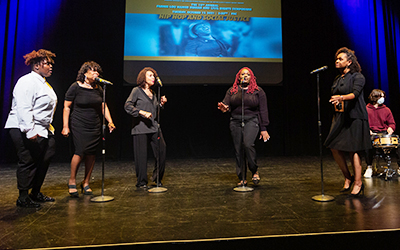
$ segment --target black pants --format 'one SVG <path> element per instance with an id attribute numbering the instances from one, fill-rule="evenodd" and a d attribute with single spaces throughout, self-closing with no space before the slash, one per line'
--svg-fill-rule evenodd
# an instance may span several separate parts
<path id="1" fill-rule="evenodd" d="M 236 172 L 239 180 L 246 179 L 246 175 L 247 169 L 242 170 L 245 165 L 245 156 L 247 159 L 248 167 L 252 174 L 256 173 L 258 168 L 256 158 L 255 141 L 259 132 L 258 117 L 251 118 L 245 119 L 245 123 L 243 131 L 243 138 L 242 135 L 241 118 L 231 118 L 230 124 L 230 128 L 234 146 L 236 159 Z M 243 156 L 242 145 L 244 146 L 244 154 Z"/>
<path id="2" fill-rule="evenodd" d="M 13 128 L 9 132 L 17 151 L 18 160 L 17 177 L 17 183 L 19 191 L 27 191 L 32 188 L 31 192 L 35 194 L 39 192 L 43 183 L 51 160 L 55 153 L 55 141 L 53 136 L 50 132 L 48 138 L 38 137 L 34 142 L 26 138 L 26 134 L 21 132 L 19 129 Z"/>
<path id="3" fill-rule="evenodd" d="M 155 160 L 155 166 L 153 172 L 152 179 L 155 183 L 157 180 L 157 166 L 159 165 L 159 177 L 158 179 L 160 183 L 164 174 L 165 169 L 166 149 L 166 144 L 162 134 L 160 130 L 160 136 L 158 136 L 158 133 L 142 134 L 133 135 L 133 147 L 135 163 L 135 167 L 137 179 L 137 182 L 136 186 L 146 185 L 148 183 L 147 174 L 147 152 L 148 142 L 150 142 Z M 159 164 L 158 164 L 158 157 L 159 159 Z"/>

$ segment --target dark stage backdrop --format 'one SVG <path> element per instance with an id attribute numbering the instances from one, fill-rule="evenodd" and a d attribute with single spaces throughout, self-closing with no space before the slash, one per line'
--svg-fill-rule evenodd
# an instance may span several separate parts
<path id="1" fill-rule="evenodd" d="M 330 94 L 330 87 L 333 79 L 337 73 L 334 67 L 334 53 L 341 46 L 352 46 L 337 15 L 332 1 L 299 0 L 282 0 L 283 56 L 283 81 L 281 86 L 261 86 L 267 94 L 271 122 L 268 130 L 272 139 L 267 143 L 257 142 L 258 154 L 262 156 L 303 155 L 319 155 L 316 77 L 308 73 L 312 70 L 328 64 L 328 70 L 320 74 L 322 135 L 323 141 L 329 131 L 331 115 L 331 108 L 328 102 Z M 106 137 L 108 160 L 132 159 L 132 146 L 130 132 L 131 118 L 124 112 L 123 105 L 133 87 L 123 85 L 123 58 L 125 1 L 91 0 L 80 1 L 62 1 L 57 21 L 51 27 L 53 32 L 42 46 L 57 54 L 53 75 L 49 80 L 57 93 L 59 101 L 54 121 L 57 132 L 57 150 L 56 161 L 70 161 L 72 141 L 61 136 L 63 100 L 66 91 L 75 78 L 80 65 L 86 60 L 94 60 L 102 66 L 105 79 L 112 81 L 114 85 L 107 88 L 107 100 L 117 130 Z M 168 102 L 161 116 L 161 125 L 167 144 L 167 158 L 203 158 L 234 157 L 228 124 L 230 115 L 221 113 L 217 108 L 217 102 L 222 100 L 235 76 L 233 74 L 231 81 L 209 86 L 203 84 L 189 85 L 165 85 L 161 90 L 162 94 L 167 96 Z M 15 154 L 11 141 L 7 135 L 1 143 L 1 161 L 16 161 Z M 23 58 L 15 58 L 15 67 L 27 67 L 23 65 Z M 367 79 L 366 96 L 373 87 L 372 79 Z M 147 63 L 138 68 L 131 68 L 135 72 L 139 72 L 141 68 L 152 65 Z M 9 107 L 3 106 L 3 112 L 8 112 Z M 0 126 L 4 127 L 4 119 Z M 324 148 L 324 154 L 329 152 Z"/>

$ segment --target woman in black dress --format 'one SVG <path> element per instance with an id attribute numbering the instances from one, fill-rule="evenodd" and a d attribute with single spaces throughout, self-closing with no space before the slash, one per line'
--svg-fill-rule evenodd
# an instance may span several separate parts
<path id="1" fill-rule="evenodd" d="M 244 67 L 237 74 L 233 86 L 229 88 L 222 102 L 218 102 L 218 108 L 223 112 L 231 111 L 231 116 L 230 127 L 234 145 L 236 158 L 236 172 L 240 182 L 237 184 L 241 186 L 247 185 L 246 176 L 246 170 L 243 174 L 242 163 L 243 163 L 242 148 L 242 142 L 243 140 L 245 154 L 248 162 L 249 169 L 252 173 L 252 180 L 254 184 L 258 184 L 260 180 L 256 158 L 256 151 L 254 145 L 254 143 L 259 132 L 260 134 L 259 139 L 263 139 L 265 143 L 270 137 L 266 129 L 269 124 L 267 101 L 266 94 L 256 83 L 256 78 L 250 68 Z M 244 96 L 244 122 L 243 137 L 241 123 L 242 115 L 242 91 L 245 91 Z"/>
<path id="2" fill-rule="evenodd" d="M 69 88 L 65 96 L 63 115 L 63 128 L 62 133 L 66 138 L 72 132 L 73 139 L 75 148 L 75 152 L 71 161 L 71 174 L 68 185 L 70 195 L 74 197 L 78 196 L 76 181 L 76 175 L 82 160 L 85 162 L 85 177 L 80 185 L 82 192 L 86 195 L 91 195 L 92 191 L 89 186 L 90 177 L 94 166 L 96 154 L 96 150 L 101 138 L 101 127 L 103 111 L 103 89 L 96 83 L 96 79 L 102 71 L 100 65 L 92 61 L 84 63 L 79 70 L 76 81 Z M 107 105 L 105 105 L 105 117 L 108 122 L 109 131 L 112 132 L 115 128 Z"/>
<path id="3" fill-rule="evenodd" d="M 366 108 L 363 91 L 365 83 L 365 79 L 361 73 L 361 68 L 353 51 L 345 47 L 338 49 L 335 55 L 336 60 L 335 65 L 340 72 L 333 83 L 332 90 L 332 95 L 329 101 L 334 105 L 335 112 L 333 118 L 330 132 L 325 142 L 326 146 L 331 149 L 334 158 L 345 178 L 345 182 L 341 192 L 345 192 L 350 190 L 353 183 L 355 183 L 350 195 L 357 196 L 363 193 L 364 187 L 361 178 L 362 167 L 359 153 L 371 148 L 371 142 L 369 132 L 368 114 Z M 349 153 L 354 175 L 352 175 L 348 168 L 345 157 L 345 152 Z"/>
<path id="4" fill-rule="evenodd" d="M 167 97 L 163 96 L 158 101 L 151 87 L 154 86 L 157 73 L 152 67 L 146 67 L 139 72 L 137 79 L 138 86 L 133 88 L 125 103 L 125 111 L 132 116 L 132 128 L 131 133 L 133 136 L 133 147 L 137 180 L 136 186 L 142 188 L 147 189 L 148 180 L 147 177 L 147 150 L 148 142 L 150 142 L 156 162 L 151 180 L 157 184 L 157 186 L 162 186 L 161 181 L 164 175 L 166 154 L 166 145 L 160 128 L 156 120 L 157 116 L 157 111 L 160 104 L 162 108 L 167 101 Z M 159 160 L 159 164 L 157 164 L 158 158 Z M 156 168 L 159 165 L 159 170 Z M 157 173 L 159 174 L 157 179 Z"/>

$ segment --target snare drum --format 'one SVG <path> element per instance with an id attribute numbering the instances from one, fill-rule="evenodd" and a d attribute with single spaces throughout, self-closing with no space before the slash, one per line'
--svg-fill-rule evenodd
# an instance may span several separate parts
<path id="1" fill-rule="evenodd" d="M 393 135 L 384 134 L 382 135 L 375 135 L 373 141 L 373 146 L 377 148 L 397 148 L 398 146 L 399 136 L 397 135 L 391 134 Z"/>

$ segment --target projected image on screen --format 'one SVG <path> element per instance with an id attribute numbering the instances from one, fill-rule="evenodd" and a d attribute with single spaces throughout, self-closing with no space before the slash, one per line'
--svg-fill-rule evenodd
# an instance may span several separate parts
<path id="1" fill-rule="evenodd" d="M 281 81 L 282 47 L 282 37 L 280 0 L 248 0 L 239 2 L 223 1 L 177 0 L 126 0 L 125 37 L 124 49 L 125 71 L 125 80 L 129 83 L 134 83 L 135 76 L 127 69 L 139 64 L 136 62 L 169 62 L 173 63 L 185 62 L 185 73 L 174 73 L 173 69 L 166 72 L 168 76 L 174 77 L 174 81 L 182 82 L 179 78 L 185 75 L 196 76 L 206 76 L 200 81 L 206 81 L 211 76 L 209 71 L 204 70 L 199 62 L 213 62 L 214 66 L 221 69 L 233 63 L 247 63 L 246 65 L 257 63 L 259 66 L 269 64 L 272 72 L 279 75 L 265 82 L 276 83 Z M 189 75 L 186 70 L 197 69 Z M 224 76 L 218 75 L 220 81 Z M 167 67 L 172 67 L 169 63 Z M 217 81 L 214 77 L 212 81 Z M 194 79 L 196 83 L 198 79 Z"/>
<path id="2" fill-rule="evenodd" d="M 206 21 L 202 20 L 198 21 L 193 21 L 169 18 L 168 20 L 159 19 L 159 15 L 137 14 L 126 14 L 125 56 L 140 57 L 169 56 L 176 56 L 180 57 L 191 56 L 226 57 L 265 58 L 282 58 L 281 41 L 281 34 L 280 19 L 274 18 L 252 18 L 248 21 Z"/>

